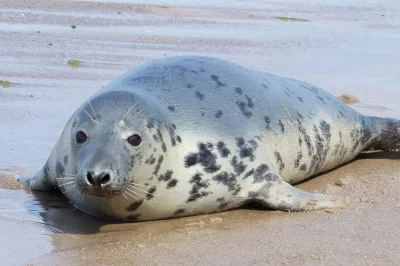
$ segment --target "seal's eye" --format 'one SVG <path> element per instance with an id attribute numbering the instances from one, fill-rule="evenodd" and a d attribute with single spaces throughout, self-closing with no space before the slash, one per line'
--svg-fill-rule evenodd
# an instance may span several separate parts
<path id="1" fill-rule="evenodd" d="M 140 136 L 136 134 L 135 134 L 131 136 L 126 140 L 130 143 L 128 144 L 132 145 L 133 147 L 137 147 L 141 144 L 142 140 Z"/>
<path id="2" fill-rule="evenodd" d="M 85 132 L 82 131 L 78 131 L 76 135 L 76 140 L 78 144 L 84 144 L 82 143 L 86 142 L 87 138 L 88 138 Z"/>

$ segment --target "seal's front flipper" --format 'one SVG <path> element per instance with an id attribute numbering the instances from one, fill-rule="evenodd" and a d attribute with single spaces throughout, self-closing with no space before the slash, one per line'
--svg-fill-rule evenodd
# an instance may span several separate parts
<path id="1" fill-rule="evenodd" d="M 47 163 L 42 169 L 33 176 L 31 175 L 21 176 L 17 178 L 17 181 L 25 186 L 26 188 L 34 190 L 48 191 L 53 190 L 55 189 L 56 185 L 49 177 L 48 172 L 48 168 Z"/>
<path id="2" fill-rule="evenodd" d="M 327 208 L 336 207 L 342 205 L 332 199 L 328 196 L 323 194 L 313 193 L 306 192 L 296 188 L 287 183 L 280 179 L 273 182 L 266 183 L 258 192 L 253 193 L 249 196 L 254 200 L 260 202 L 265 205 L 273 209 L 285 211 L 303 211 L 323 209 Z"/>

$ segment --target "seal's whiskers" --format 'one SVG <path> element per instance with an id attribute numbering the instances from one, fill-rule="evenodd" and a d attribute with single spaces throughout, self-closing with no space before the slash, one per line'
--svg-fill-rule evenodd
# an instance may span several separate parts
<path id="1" fill-rule="evenodd" d="M 141 189 L 131 185 L 128 186 L 135 189 L 136 189 L 147 194 L 149 194 L 154 196 L 156 195 L 147 191 L 145 191 Z"/>
<path id="2" fill-rule="evenodd" d="M 89 117 L 92 121 L 95 121 L 87 111 L 83 108 L 82 109 Z"/>
<path id="3" fill-rule="evenodd" d="M 70 184 L 75 183 L 75 181 L 71 181 L 69 182 L 63 183 L 58 186 L 62 186 Z"/>
<path id="4" fill-rule="evenodd" d="M 146 196 L 144 196 L 139 193 L 132 190 L 128 188 L 126 189 L 138 196 L 143 198 Z"/>
<path id="5" fill-rule="evenodd" d="M 124 115 L 121 120 L 124 120 L 125 118 L 129 113 L 138 103 L 139 102 L 137 102 L 133 104 Z"/>
<path id="6" fill-rule="evenodd" d="M 73 186 L 62 192 L 64 194 L 69 191 L 77 187 L 75 186 L 77 185 L 73 185 Z"/>
<path id="7" fill-rule="evenodd" d="M 125 192 L 123 192 L 122 195 L 124 198 L 128 200 L 128 199 L 125 194 Z"/>
<path id="8" fill-rule="evenodd" d="M 131 196 L 130 197 L 135 199 L 136 200 L 138 199 L 133 195 L 132 195 L 127 191 L 124 192 L 128 194 L 127 195 Z"/>
<path id="9" fill-rule="evenodd" d="M 95 118 L 95 120 L 99 120 L 98 119 L 95 112 L 93 107 L 89 99 L 88 102 L 93 112 L 93 114 Z"/>
<path id="10" fill-rule="evenodd" d="M 133 183 L 135 182 L 130 182 L 129 185 L 132 184 L 136 186 L 139 186 L 150 187 L 150 185 L 141 184 Z"/>
<path id="11" fill-rule="evenodd" d="M 75 176 L 77 175 L 68 173 L 63 173 L 60 175 L 65 175 L 77 177 Z"/>

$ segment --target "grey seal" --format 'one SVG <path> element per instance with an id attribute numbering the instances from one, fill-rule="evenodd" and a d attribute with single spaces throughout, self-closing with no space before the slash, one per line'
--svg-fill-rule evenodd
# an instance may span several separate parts
<path id="1" fill-rule="evenodd" d="M 137 67 L 115 80 L 84 103 L 70 118 L 43 168 L 34 176 L 20 179 L 30 188 L 37 190 L 49 190 L 57 188 L 78 208 L 94 216 L 123 221 L 142 221 L 217 212 L 234 208 L 253 201 L 260 202 L 269 208 L 287 211 L 305 211 L 336 206 L 336 201 L 327 195 L 305 192 L 291 185 L 317 174 L 334 168 L 351 160 L 362 151 L 368 149 L 391 149 L 400 143 L 400 122 L 394 119 L 364 116 L 347 106 L 325 91 L 305 82 L 248 69 L 233 63 L 210 57 L 184 56 L 159 59 Z"/>

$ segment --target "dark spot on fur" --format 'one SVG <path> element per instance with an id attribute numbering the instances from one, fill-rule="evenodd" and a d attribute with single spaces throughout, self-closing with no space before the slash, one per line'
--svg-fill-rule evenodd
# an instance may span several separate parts
<path id="1" fill-rule="evenodd" d="M 281 128 L 281 132 L 284 133 L 285 131 L 285 127 L 282 121 L 283 120 L 278 120 L 278 123 Z"/>
<path id="2" fill-rule="evenodd" d="M 210 77 L 217 83 L 217 87 L 224 87 L 227 85 L 219 81 L 219 77 L 216 75 L 211 75 Z"/>
<path id="3" fill-rule="evenodd" d="M 194 175 L 189 182 L 191 184 L 193 184 L 191 191 L 189 193 L 191 194 L 186 202 L 193 202 L 200 198 L 204 197 L 212 193 L 209 191 L 205 191 L 205 189 L 207 189 L 209 185 L 207 181 L 202 180 L 202 174 L 198 173 Z"/>
<path id="4" fill-rule="evenodd" d="M 220 110 L 218 110 L 215 115 L 216 118 L 220 118 L 223 114 L 224 113 Z"/>
<path id="5" fill-rule="evenodd" d="M 178 181 L 177 179 L 172 179 L 172 180 L 168 182 L 167 187 L 167 189 L 175 187 L 177 185 Z"/>
<path id="6" fill-rule="evenodd" d="M 284 169 L 285 165 L 279 152 L 275 152 L 276 161 L 279 165 L 279 170 L 282 171 Z"/>
<path id="7" fill-rule="evenodd" d="M 45 167 L 43 169 L 43 174 L 45 178 L 43 179 L 46 179 L 46 181 L 49 176 L 49 173 L 50 169 L 48 163 L 46 163 Z M 62 173 L 64 172 L 59 172 L 56 170 L 58 174 Z"/>
<path id="8" fill-rule="evenodd" d="M 303 164 L 300 166 L 300 170 L 305 171 L 307 168 L 306 164 Z"/>
<path id="9" fill-rule="evenodd" d="M 263 87 L 267 89 L 269 89 L 269 87 L 264 84 L 262 84 Z"/>
<path id="10" fill-rule="evenodd" d="M 297 110 L 297 114 L 300 119 L 304 119 L 304 118 L 301 113 L 300 114 Z"/>
<path id="11" fill-rule="evenodd" d="M 154 128 L 154 122 L 152 121 L 147 121 L 146 126 L 149 130 L 150 129 Z"/>
<path id="12" fill-rule="evenodd" d="M 171 111 L 175 111 L 176 109 L 176 107 L 172 106 L 168 106 L 168 109 Z"/>
<path id="13" fill-rule="evenodd" d="M 152 154 L 148 159 L 146 159 L 145 163 L 148 164 L 152 165 L 153 164 L 154 164 L 156 160 L 153 156 Z"/>
<path id="14" fill-rule="evenodd" d="M 247 106 L 252 109 L 254 106 L 254 104 L 249 96 L 245 95 L 245 96 L 247 100 Z"/>
<path id="15" fill-rule="evenodd" d="M 176 136 L 176 140 L 180 143 L 182 143 L 181 137 L 180 136 Z"/>
<path id="16" fill-rule="evenodd" d="M 254 168 L 252 169 L 246 173 L 243 177 L 243 179 L 245 179 L 249 177 L 254 174 Z"/>
<path id="17" fill-rule="evenodd" d="M 297 168 L 299 167 L 300 161 L 301 160 L 303 155 L 302 156 L 302 152 L 298 152 L 297 157 L 294 163 L 294 167 Z"/>
<path id="18" fill-rule="evenodd" d="M 246 169 L 246 164 L 245 166 L 241 160 L 239 163 L 237 156 L 233 156 L 231 160 L 231 165 L 233 166 L 234 170 L 237 175 L 241 175 Z"/>
<path id="19" fill-rule="evenodd" d="M 167 152 L 167 148 L 165 143 L 162 143 L 162 149 L 164 153 Z"/>
<path id="20" fill-rule="evenodd" d="M 205 96 L 205 95 L 198 91 L 196 91 L 196 95 L 200 100 L 204 100 Z"/>
<path id="21" fill-rule="evenodd" d="M 269 169 L 268 165 L 264 164 L 262 164 L 258 166 L 255 171 L 253 177 L 254 175 L 254 181 L 256 182 L 260 182 L 264 180 L 263 177 L 264 174 L 268 171 L 269 171 Z"/>
<path id="22" fill-rule="evenodd" d="M 330 125 L 325 121 L 324 120 L 320 122 L 320 129 L 323 135 L 326 140 L 330 141 L 331 137 Z"/>
<path id="23" fill-rule="evenodd" d="M 224 171 L 214 176 L 212 179 L 228 187 L 228 191 L 231 191 L 236 189 L 236 178 L 235 174 L 226 172 L 227 171 Z"/>
<path id="24" fill-rule="evenodd" d="M 279 177 L 271 173 L 269 173 L 269 167 L 265 164 L 260 164 L 256 169 L 253 175 L 253 183 L 258 183 L 264 181 L 276 181 L 278 178 Z"/>
<path id="25" fill-rule="evenodd" d="M 235 87 L 235 92 L 240 95 L 241 95 L 243 91 L 242 90 L 240 87 Z"/>
<path id="26" fill-rule="evenodd" d="M 252 141 L 248 141 L 247 145 L 242 137 L 238 137 L 237 139 L 236 137 L 236 144 L 239 148 L 240 156 L 242 158 L 248 158 L 252 161 L 255 159 L 254 152 L 257 148 L 258 146 L 256 142 Z"/>
<path id="27" fill-rule="evenodd" d="M 230 154 L 230 150 L 226 147 L 226 145 L 223 141 L 219 141 L 217 144 L 217 148 L 221 157 L 225 158 Z"/>
<path id="28" fill-rule="evenodd" d="M 164 173 L 166 174 L 161 174 L 158 178 L 159 181 L 168 181 L 172 178 L 173 172 L 172 170 L 168 170 Z"/>
<path id="29" fill-rule="evenodd" d="M 146 195 L 146 199 L 149 200 L 154 197 L 154 194 L 156 190 L 156 187 L 154 186 L 152 187 L 148 190 L 148 191 Z"/>
<path id="30" fill-rule="evenodd" d="M 157 163 L 153 172 L 153 175 L 158 175 L 158 173 L 160 169 L 161 165 L 163 161 L 163 157 L 164 159 L 163 155 L 160 155 Z"/>
<path id="31" fill-rule="evenodd" d="M 216 200 L 217 202 L 221 202 L 225 201 L 225 198 L 223 197 L 218 198 Z"/>
<path id="32" fill-rule="evenodd" d="M 195 86 L 191 84 L 187 84 L 186 87 L 187 88 L 193 88 Z"/>
<path id="33" fill-rule="evenodd" d="M 239 107 L 239 108 L 242 113 L 246 118 L 250 118 L 252 116 L 252 112 L 248 109 L 253 109 L 254 105 L 254 104 L 251 99 L 251 98 L 246 95 L 245 94 L 246 100 L 246 101 L 247 102 L 238 100 L 236 103 Z"/>
<path id="34" fill-rule="evenodd" d="M 189 155 L 185 157 L 185 167 L 187 168 L 197 164 L 198 160 L 197 155 L 196 153 L 193 153 L 189 154 Z"/>
<path id="35" fill-rule="evenodd" d="M 298 100 L 303 103 L 303 98 L 301 97 L 297 97 Z"/>
<path id="36" fill-rule="evenodd" d="M 136 201 L 130 204 L 126 209 L 128 211 L 135 211 L 142 205 L 143 201 L 143 199 L 139 201 Z"/>
<path id="37" fill-rule="evenodd" d="M 65 169 L 63 165 L 58 161 L 57 160 L 56 166 L 56 170 L 57 174 L 61 174 L 64 173 Z"/>
<path id="38" fill-rule="evenodd" d="M 269 130 L 271 129 L 270 124 L 271 121 L 269 117 L 267 116 L 264 117 L 264 118 L 266 125 L 266 129 Z"/>
<path id="39" fill-rule="evenodd" d="M 68 155 L 64 155 L 64 165 L 67 165 L 68 163 L 68 158 L 69 160 Z"/>
<path id="40" fill-rule="evenodd" d="M 199 150 L 198 153 L 192 153 L 185 157 L 185 165 L 186 167 L 190 167 L 198 163 L 199 163 L 203 166 L 203 170 L 208 173 L 213 173 L 219 170 L 221 166 L 216 164 L 216 158 L 217 158 L 216 154 L 212 152 L 213 147 L 211 143 L 207 143 L 207 144 L 199 142 L 198 147 Z"/>

